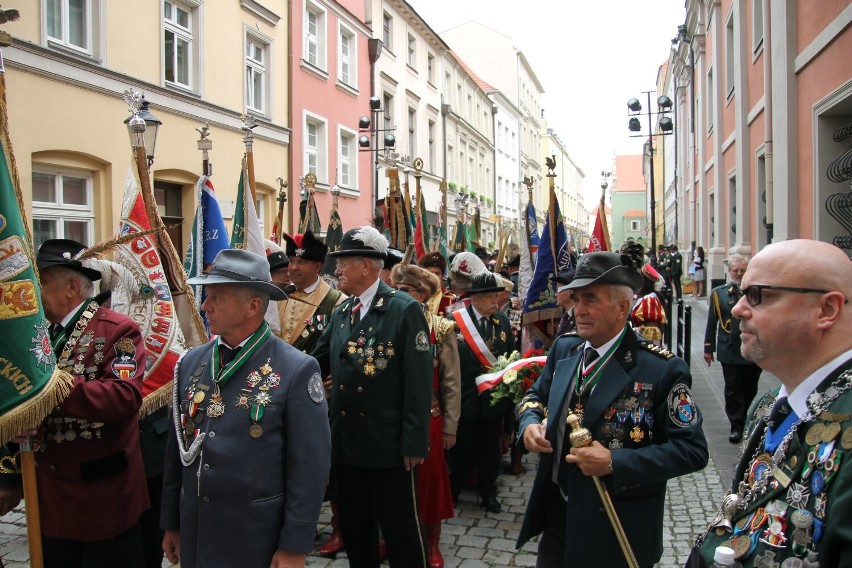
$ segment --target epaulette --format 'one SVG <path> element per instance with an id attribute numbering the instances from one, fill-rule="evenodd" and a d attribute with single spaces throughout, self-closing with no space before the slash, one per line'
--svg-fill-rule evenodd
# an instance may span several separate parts
<path id="1" fill-rule="evenodd" d="M 663 358 L 667 360 L 675 357 L 675 354 L 668 350 L 662 347 L 656 345 L 652 343 L 640 341 L 639 343 L 640 347 Z"/>
<path id="2" fill-rule="evenodd" d="M 432 326 L 435 332 L 436 340 L 440 343 L 447 335 L 456 333 L 456 324 L 455 322 L 442 317 L 431 314 Z"/>

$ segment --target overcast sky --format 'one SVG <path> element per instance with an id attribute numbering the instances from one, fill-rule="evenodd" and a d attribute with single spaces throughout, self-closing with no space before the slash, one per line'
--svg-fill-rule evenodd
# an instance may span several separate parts
<path id="1" fill-rule="evenodd" d="M 549 126 L 559 135 L 572 158 L 584 170 L 587 205 L 599 198 L 601 170 L 610 170 L 614 154 L 640 154 L 642 149 L 643 138 L 629 138 L 626 101 L 633 96 L 641 99 L 644 111 L 646 96 L 641 92 L 655 89 L 658 67 L 668 59 L 672 39 L 685 18 L 685 0 L 407 0 L 421 17 L 438 33 L 471 20 L 478 21 L 514 39 L 514 46 L 524 52 L 545 90 L 542 103 Z"/>

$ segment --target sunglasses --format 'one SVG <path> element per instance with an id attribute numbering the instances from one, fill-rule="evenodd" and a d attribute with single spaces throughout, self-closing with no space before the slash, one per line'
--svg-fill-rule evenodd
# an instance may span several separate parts
<path id="1" fill-rule="evenodd" d="M 763 299 L 763 291 L 768 290 L 797 293 L 805 294 L 809 293 L 826 294 L 830 292 L 828 290 L 794 287 L 766 285 L 752 285 L 745 288 L 738 288 L 739 297 L 745 296 L 749 306 L 754 307 L 760 305 Z"/>

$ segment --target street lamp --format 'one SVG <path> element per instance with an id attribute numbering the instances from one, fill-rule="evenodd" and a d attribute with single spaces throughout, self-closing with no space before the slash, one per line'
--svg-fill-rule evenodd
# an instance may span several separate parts
<path id="1" fill-rule="evenodd" d="M 658 111 L 652 112 L 651 108 L 651 94 L 656 91 L 646 91 L 647 99 L 648 135 L 650 183 L 650 200 L 651 250 L 654 255 L 657 249 L 656 236 L 656 210 L 654 168 L 654 157 L 653 140 L 654 136 L 663 136 L 673 134 L 674 124 L 671 118 L 665 115 L 672 112 L 673 103 L 669 97 L 663 95 L 657 98 Z M 628 128 L 631 132 L 641 132 L 641 123 L 639 117 L 643 107 L 637 98 L 632 98 L 627 102 L 629 119 Z M 655 134 L 653 130 L 652 115 L 658 115 L 658 127 L 660 132 Z M 637 134 L 630 137 L 644 137 L 644 134 Z"/>
<path id="2" fill-rule="evenodd" d="M 374 204 L 378 201 L 379 191 L 378 171 L 379 167 L 379 153 L 383 152 L 388 158 L 395 148 L 395 137 L 392 133 L 397 127 L 383 129 L 379 128 L 380 118 L 385 111 L 382 107 L 380 97 L 372 96 L 369 100 L 370 112 L 371 116 L 365 115 L 359 118 L 359 135 L 358 143 L 360 152 L 375 152 L 373 179 L 374 190 L 373 199 Z M 384 132 L 383 141 L 383 147 L 378 147 L 378 136 L 379 132 Z"/>
<path id="3" fill-rule="evenodd" d="M 133 114 L 123 122 L 127 125 L 130 137 L 131 145 L 135 147 L 136 141 L 135 137 L 140 129 L 140 125 L 138 122 L 134 123 L 134 119 L 141 120 L 144 124 L 144 143 L 149 168 L 153 164 L 158 131 L 158 127 L 163 123 L 149 111 L 149 102 L 143 96 L 139 104 L 139 112 Z"/>

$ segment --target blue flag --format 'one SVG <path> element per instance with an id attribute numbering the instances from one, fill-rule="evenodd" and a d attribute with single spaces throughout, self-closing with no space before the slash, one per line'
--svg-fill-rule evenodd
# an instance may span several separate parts
<path id="1" fill-rule="evenodd" d="M 551 187 L 550 194 L 550 205 L 537 252 L 537 258 L 532 281 L 524 301 L 524 311 L 523 322 L 528 324 L 561 317 L 562 308 L 556 304 L 556 286 L 551 279 L 558 271 L 563 270 L 572 264 L 572 258 L 569 253 L 567 235 L 555 191 Z"/>
<path id="2" fill-rule="evenodd" d="M 184 266 L 188 278 L 199 276 L 208 268 L 221 250 L 231 248 L 222 214 L 214 190 L 212 183 L 207 176 L 201 176 L 196 185 L 196 201 L 197 207 L 189 244 L 184 262 Z M 194 286 L 193 290 L 199 311 L 204 299 L 202 295 L 202 286 Z M 207 325 L 205 316 L 205 327 Z"/>

